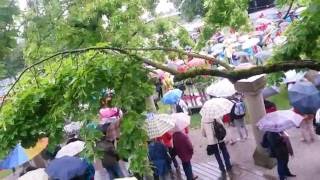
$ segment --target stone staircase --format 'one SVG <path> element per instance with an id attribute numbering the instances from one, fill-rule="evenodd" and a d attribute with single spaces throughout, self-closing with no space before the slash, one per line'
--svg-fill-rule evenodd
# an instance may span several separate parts
<path id="1" fill-rule="evenodd" d="M 263 173 L 255 171 L 249 170 L 237 164 L 233 165 L 233 169 L 232 172 L 228 173 L 223 177 L 216 161 L 210 161 L 212 162 L 201 163 L 197 163 L 193 162 L 192 165 L 194 175 L 198 176 L 198 180 L 276 180 L 276 178 L 274 177 L 268 177 L 263 174 Z M 176 179 L 180 180 L 181 179 L 186 180 L 183 169 L 181 164 L 180 173 Z"/>

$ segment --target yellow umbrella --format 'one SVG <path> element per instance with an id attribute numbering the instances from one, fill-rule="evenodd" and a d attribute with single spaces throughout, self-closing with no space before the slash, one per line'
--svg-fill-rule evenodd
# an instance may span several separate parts
<path id="1" fill-rule="evenodd" d="M 25 149 L 27 155 L 29 159 L 32 159 L 39 154 L 47 147 L 48 143 L 48 138 L 46 137 L 44 138 L 39 139 L 35 146 L 31 148 L 27 149 Z"/>

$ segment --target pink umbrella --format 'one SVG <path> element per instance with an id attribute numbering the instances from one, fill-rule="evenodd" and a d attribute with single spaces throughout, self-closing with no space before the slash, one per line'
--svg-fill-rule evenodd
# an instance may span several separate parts
<path id="1" fill-rule="evenodd" d="M 206 61 L 204 59 L 194 58 L 186 64 L 190 67 L 195 67 L 202 66 L 206 65 Z"/>
<path id="2" fill-rule="evenodd" d="M 175 126 L 171 131 L 175 132 L 185 130 L 183 129 L 187 128 L 190 124 L 191 117 L 188 115 L 184 113 L 173 113 L 172 115 L 171 113 L 171 118 L 175 120 Z"/>
<path id="3" fill-rule="evenodd" d="M 162 78 L 160 79 L 164 78 L 165 72 L 159 69 L 158 69 L 154 70 L 154 71 L 150 73 L 151 77 Z"/>
<path id="4" fill-rule="evenodd" d="M 178 66 L 177 71 L 182 73 L 187 71 L 188 70 L 188 66 L 186 65 L 180 65 L 182 66 Z"/>

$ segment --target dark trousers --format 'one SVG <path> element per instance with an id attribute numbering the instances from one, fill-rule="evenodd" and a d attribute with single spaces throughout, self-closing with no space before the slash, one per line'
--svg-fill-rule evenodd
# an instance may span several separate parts
<path id="1" fill-rule="evenodd" d="M 182 162 L 182 165 L 186 176 L 187 180 L 192 180 L 193 178 L 192 166 L 190 161 L 186 162 Z"/>
<path id="2" fill-rule="evenodd" d="M 108 173 L 111 180 L 116 178 L 120 178 L 124 177 L 123 173 L 120 167 L 119 163 L 116 164 L 111 166 L 109 166 L 105 167 Z"/>
<path id="3" fill-rule="evenodd" d="M 288 169 L 288 164 L 289 158 L 277 158 L 277 168 L 280 180 L 284 180 L 286 177 L 287 176 L 291 174 L 289 168 Z"/>
<path id="4" fill-rule="evenodd" d="M 176 155 L 173 148 L 168 148 L 169 152 L 169 153 L 171 157 L 172 162 L 175 168 L 178 168 L 179 167 L 178 163 L 176 159 Z"/>
<path id="5" fill-rule="evenodd" d="M 227 149 L 225 143 L 223 142 L 221 142 L 218 144 L 213 145 L 213 151 L 217 161 L 219 165 L 220 170 L 223 172 L 227 169 L 227 170 L 231 170 L 232 166 L 230 160 L 230 156 Z M 224 164 L 222 160 L 220 154 L 220 150 L 222 154 L 224 159 L 225 165 Z"/>

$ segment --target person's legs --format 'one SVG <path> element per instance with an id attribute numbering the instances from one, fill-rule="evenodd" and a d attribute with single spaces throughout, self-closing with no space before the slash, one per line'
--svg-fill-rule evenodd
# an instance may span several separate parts
<path id="1" fill-rule="evenodd" d="M 106 168 L 109 174 L 110 178 L 111 179 L 115 178 L 119 178 L 124 177 L 123 172 L 122 172 L 120 167 L 118 163 L 112 166 L 110 166 Z"/>
<path id="2" fill-rule="evenodd" d="M 302 141 L 307 141 L 307 137 L 306 133 L 307 129 L 307 125 L 305 121 L 303 120 L 300 125 L 301 133 L 302 137 Z"/>
<path id="3" fill-rule="evenodd" d="M 176 156 L 173 148 L 168 148 L 171 159 L 173 164 L 176 169 L 179 169 L 179 166 L 175 156 Z"/>
<path id="4" fill-rule="evenodd" d="M 224 142 L 220 142 L 222 143 L 219 143 L 219 149 L 221 150 L 224 160 L 226 167 L 227 170 L 231 170 L 232 168 L 232 166 L 230 160 L 230 156 L 228 152 L 227 148 Z"/>
<path id="5" fill-rule="evenodd" d="M 186 176 L 187 180 L 192 180 L 193 179 L 193 175 L 191 163 L 190 161 L 186 162 L 182 162 L 182 165 Z"/>
<path id="6" fill-rule="evenodd" d="M 240 121 L 242 120 L 238 119 L 235 119 L 234 122 L 235 127 L 236 126 L 238 133 L 240 137 L 240 139 L 243 139 L 243 136 L 241 131 L 242 127 L 241 128 L 242 125 Z"/>
<path id="7" fill-rule="evenodd" d="M 281 180 L 285 180 L 286 175 L 286 171 L 285 164 L 286 164 L 285 160 L 277 158 L 277 167 L 279 178 Z"/>
<path id="8" fill-rule="evenodd" d="M 314 142 L 315 135 L 314 137 L 314 132 L 313 123 L 310 119 L 308 122 L 307 120 L 307 131 L 310 138 L 311 143 L 313 140 Z"/>
<path id="9" fill-rule="evenodd" d="M 223 172 L 225 172 L 225 167 L 220 155 L 219 151 L 218 146 L 219 145 L 215 144 L 213 149 L 215 157 L 219 165 L 219 169 Z"/>

